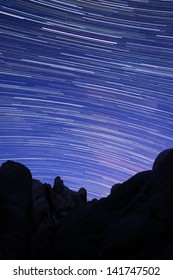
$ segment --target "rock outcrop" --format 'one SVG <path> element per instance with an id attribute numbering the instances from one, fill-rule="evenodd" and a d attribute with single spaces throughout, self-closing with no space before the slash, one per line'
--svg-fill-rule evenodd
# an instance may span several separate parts
<path id="1" fill-rule="evenodd" d="M 32 225 L 32 177 L 30 172 L 28 168 L 21 164 L 12 161 L 8 161 L 2 164 L 0 170 L 0 259 L 24 259 L 29 258 L 30 254 L 31 241 Z"/>
<path id="2" fill-rule="evenodd" d="M 0 259 L 17 259 L 21 258 L 42 259 L 161 259 L 173 259 L 173 152 L 173 148 L 160 153 L 153 164 L 152 170 L 144 171 L 137 174 L 123 183 L 114 185 L 110 191 L 110 195 L 99 200 L 95 199 L 87 202 L 86 193 L 86 189 L 80 189 L 77 193 L 66 187 L 59 176 L 55 178 L 53 188 L 48 184 L 44 184 L 34 179 L 33 181 L 29 170 L 21 164 L 9 161 L 3 164 L 0 169 L 0 217 L 1 221 L 0 232 Z"/>
<path id="3" fill-rule="evenodd" d="M 55 178 L 53 188 L 48 184 L 43 184 L 37 180 L 33 180 L 33 242 L 33 258 L 37 258 L 39 259 L 43 257 L 48 259 L 50 256 L 52 235 L 53 237 L 55 230 L 59 225 L 64 216 L 68 215 L 69 212 L 78 207 L 85 204 L 87 201 L 87 197 L 86 190 L 82 188 L 77 192 L 75 192 L 66 187 L 59 176 Z"/>

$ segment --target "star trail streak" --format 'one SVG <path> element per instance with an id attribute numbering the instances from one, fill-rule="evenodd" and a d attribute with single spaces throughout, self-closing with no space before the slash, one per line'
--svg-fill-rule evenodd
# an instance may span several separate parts
<path id="1" fill-rule="evenodd" d="M 0 101 L 0 145 L 0 162 L 10 159 L 15 160 L 27 165 L 36 179 L 53 184 L 53 179 L 58 175 L 62 177 L 66 185 L 75 190 L 83 186 L 87 189 L 89 198 L 105 196 L 109 193 L 112 185 L 125 180 L 137 172 L 151 168 L 153 160 L 160 151 L 172 147 L 173 137 L 173 2 L 168 0 L 162 1 L 145 1 L 129 0 L 113 1 L 69 0 L 65 1 L 49 0 L 0 0 L 0 72 L 1 86 Z"/>

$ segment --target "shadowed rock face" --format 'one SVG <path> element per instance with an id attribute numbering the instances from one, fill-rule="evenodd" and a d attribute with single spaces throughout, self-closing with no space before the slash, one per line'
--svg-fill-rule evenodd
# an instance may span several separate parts
<path id="1" fill-rule="evenodd" d="M 3 163 L 0 169 L 0 259 L 19 259 L 28 258 L 30 253 L 29 251 L 32 222 L 32 177 L 30 172 L 28 168 L 21 164 L 16 162 L 8 161 Z"/>
<path id="2" fill-rule="evenodd" d="M 37 257 L 39 259 L 43 257 L 48 258 L 50 254 L 50 250 L 51 246 L 50 244 L 53 235 L 60 222 L 64 216 L 68 215 L 69 212 L 78 207 L 85 204 L 87 201 L 86 195 L 86 190 L 81 188 L 78 192 L 75 192 L 66 187 L 59 176 L 55 178 L 53 188 L 48 184 L 43 184 L 37 180 L 33 180 L 33 218 L 34 216 L 33 223 L 34 227 L 33 238 L 33 258 Z"/>
<path id="3" fill-rule="evenodd" d="M 43 184 L 36 180 L 31 181 L 31 175 L 28 169 L 19 163 L 9 162 L 2 165 L 0 171 L 0 194 L 1 202 L 0 206 L 1 218 L 0 238 L 1 258 L 21 258 L 44 259 L 173 259 L 173 185 L 173 149 L 169 149 L 159 154 L 154 162 L 152 170 L 140 172 L 123 183 L 114 185 L 108 197 L 97 199 L 87 202 L 85 189 L 80 189 L 77 193 L 66 187 L 59 176 L 55 178 L 53 188 L 48 184 Z M 32 251 L 30 252 L 24 240 L 29 240 L 30 236 L 32 239 Z M 32 183 L 33 203 L 33 220 L 31 220 L 32 212 L 31 197 L 31 185 Z M 15 236 L 23 242 L 14 243 Z M 32 225 L 32 234 L 30 234 L 30 225 Z"/>

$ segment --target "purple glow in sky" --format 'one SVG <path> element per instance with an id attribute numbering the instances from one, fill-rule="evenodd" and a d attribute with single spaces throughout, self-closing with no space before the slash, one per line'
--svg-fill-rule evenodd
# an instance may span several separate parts
<path id="1" fill-rule="evenodd" d="M 152 163 L 158 153 L 173 146 L 173 1 L 110 1 L 70 0 L 66 1 L 46 0 L 22 0 L 16 1 L 0 0 L 0 85 L 1 89 L 0 98 L 0 163 L 8 159 L 18 161 L 28 166 L 34 177 L 44 182 L 53 184 L 53 180 L 57 175 L 61 176 L 67 186 L 73 189 L 87 188 L 89 198 L 105 196 L 109 193 L 112 185 L 125 180 L 141 170 L 151 169 Z"/>

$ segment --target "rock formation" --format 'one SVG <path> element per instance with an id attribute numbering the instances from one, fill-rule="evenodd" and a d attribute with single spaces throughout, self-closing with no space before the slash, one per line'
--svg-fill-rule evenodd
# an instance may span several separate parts
<path id="1" fill-rule="evenodd" d="M 66 187 L 59 176 L 55 178 L 53 188 L 48 184 L 43 184 L 37 180 L 33 180 L 33 227 L 34 225 L 33 234 L 33 258 L 42 258 L 44 255 L 44 258 L 49 258 L 50 254 L 51 246 L 50 242 L 55 231 L 63 217 L 67 215 L 72 210 L 87 202 L 86 194 L 86 190 L 82 188 L 77 192 L 75 192 Z"/>
<path id="2" fill-rule="evenodd" d="M 19 163 L 9 161 L 3 164 L 0 169 L 0 217 L 1 221 L 0 232 L 0 259 L 64 259 L 173 259 L 173 181 L 173 149 L 169 149 L 159 154 L 153 164 L 152 170 L 140 172 L 123 183 L 114 185 L 110 191 L 110 195 L 99 200 L 95 199 L 87 202 L 85 189 L 80 189 L 77 193 L 66 187 L 59 176 L 55 178 L 53 188 L 48 184 L 43 184 L 36 180 L 32 179 L 30 172 L 27 168 Z"/>
<path id="3" fill-rule="evenodd" d="M 3 163 L 0 169 L 0 259 L 24 259 L 29 257 L 30 253 L 32 226 L 32 177 L 30 172 L 28 168 L 21 164 L 12 161 L 8 161 L 5 163 Z"/>

